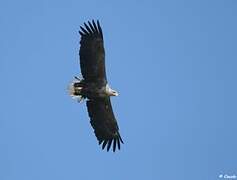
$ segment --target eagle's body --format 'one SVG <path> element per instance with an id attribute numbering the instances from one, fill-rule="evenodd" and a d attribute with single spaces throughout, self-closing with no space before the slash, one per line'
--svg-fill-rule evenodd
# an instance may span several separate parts
<path id="1" fill-rule="evenodd" d="M 110 96 L 118 96 L 118 93 L 114 90 L 112 90 L 108 84 L 109 83 L 93 82 L 87 82 L 76 77 L 76 81 L 73 82 L 73 87 L 71 93 L 72 95 L 77 96 L 78 96 L 79 100 L 81 97 L 82 99 L 89 98 L 87 99 L 100 98 L 104 98 Z"/>
<path id="2" fill-rule="evenodd" d="M 107 146 L 107 152 L 110 148 L 113 142 L 113 151 L 117 150 L 116 149 L 116 145 L 120 150 L 120 143 L 123 143 L 122 139 L 119 133 L 119 129 L 112 108 L 110 100 L 110 96 L 118 96 L 118 93 L 110 88 L 107 81 L 105 67 L 105 55 L 103 41 L 103 35 L 102 30 L 98 21 L 97 20 L 97 25 L 93 20 L 92 23 L 88 22 L 88 25 L 84 23 L 85 28 L 81 27 L 81 30 L 79 31 L 81 38 L 80 44 L 81 44 L 79 53 L 80 57 L 80 63 L 81 71 L 83 78 L 81 79 L 75 77 L 75 81 L 71 84 L 70 89 L 70 94 L 74 97 L 81 99 L 87 99 L 87 102 L 86 102 L 91 125 L 94 129 L 95 134 L 100 144 L 102 143 L 103 150 Z"/>

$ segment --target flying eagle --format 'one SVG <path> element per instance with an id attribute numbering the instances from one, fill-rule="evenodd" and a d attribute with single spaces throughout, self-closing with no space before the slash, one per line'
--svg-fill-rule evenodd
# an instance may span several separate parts
<path id="1" fill-rule="evenodd" d="M 70 95 L 75 98 L 79 99 L 79 103 L 82 99 L 87 99 L 86 103 L 91 125 L 94 131 L 100 146 L 102 143 L 102 150 L 107 146 L 107 151 L 109 151 L 112 144 L 113 150 L 115 153 L 116 147 L 120 150 L 120 143 L 124 143 L 122 139 L 119 132 L 119 128 L 115 117 L 113 111 L 110 99 L 110 96 L 118 96 L 118 94 L 115 90 L 111 89 L 107 81 L 106 75 L 105 64 L 105 54 L 102 30 L 98 19 L 96 23 L 93 19 L 92 22 L 84 23 L 84 27 L 80 26 L 80 30 L 79 33 L 81 36 L 79 55 L 80 55 L 80 63 L 82 78 L 75 77 L 75 80 L 71 83 L 69 87 Z"/>

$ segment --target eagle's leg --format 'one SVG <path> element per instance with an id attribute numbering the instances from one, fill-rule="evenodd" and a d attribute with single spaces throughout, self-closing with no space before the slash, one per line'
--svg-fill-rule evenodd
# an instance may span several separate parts
<path id="1" fill-rule="evenodd" d="M 80 77 L 74 76 L 75 79 L 79 81 L 82 81 L 82 79 L 78 78 Z"/>

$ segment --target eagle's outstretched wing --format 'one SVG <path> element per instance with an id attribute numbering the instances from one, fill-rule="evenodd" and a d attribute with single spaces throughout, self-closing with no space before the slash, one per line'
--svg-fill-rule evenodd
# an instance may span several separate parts
<path id="1" fill-rule="evenodd" d="M 124 143 L 119 133 L 119 128 L 116 121 L 115 116 L 114 116 L 111 104 L 110 99 L 108 96 L 107 98 L 103 98 L 91 99 L 87 101 L 88 114 L 89 114 L 91 124 L 94 129 L 95 134 L 99 142 L 99 144 L 102 144 L 102 149 L 104 149 L 107 145 L 107 150 L 108 152 L 113 142 L 113 151 L 117 150 L 116 149 L 116 145 L 120 150 L 120 143 Z"/>
<path id="2" fill-rule="evenodd" d="M 85 81 L 90 82 L 95 82 L 102 81 L 103 83 L 107 83 L 106 82 L 105 59 L 105 54 L 103 42 L 103 33 L 98 20 L 96 24 L 93 19 L 92 23 L 88 21 L 88 24 L 84 23 L 84 27 L 80 26 L 81 30 L 79 32 L 81 36 L 81 39 L 80 44 L 81 44 L 79 53 L 80 57 L 80 62 L 81 72 L 83 77 Z"/>

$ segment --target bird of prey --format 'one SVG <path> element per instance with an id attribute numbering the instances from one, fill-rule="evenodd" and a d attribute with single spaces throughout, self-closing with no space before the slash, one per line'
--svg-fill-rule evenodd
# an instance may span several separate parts
<path id="1" fill-rule="evenodd" d="M 112 146 L 115 153 L 116 148 L 120 149 L 120 144 L 124 142 L 121 137 L 119 132 L 119 128 L 115 117 L 113 111 L 111 103 L 110 96 L 118 96 L 118 92 L 112 89 L 107 82 L 105 66 L 105 52 L 104 48 L 103 33 L 99 21 L 92 20 L 92 22 L 84 23 L 84 27 L 80 26 L 80 30 L 79 33 L 81 37 L 79 54 L 80 58 L 80 66 L 81 70 L 82 78 L 75 77 L 75 80 L 70 84 L 69 89 L 70 95 L 80 101 L 86 98 L 86 103 L 91 125 L 93 128 L 98 141 L 100 146 L 102 143 L 102 150 L 106 147 L 108 152 Z"/>

